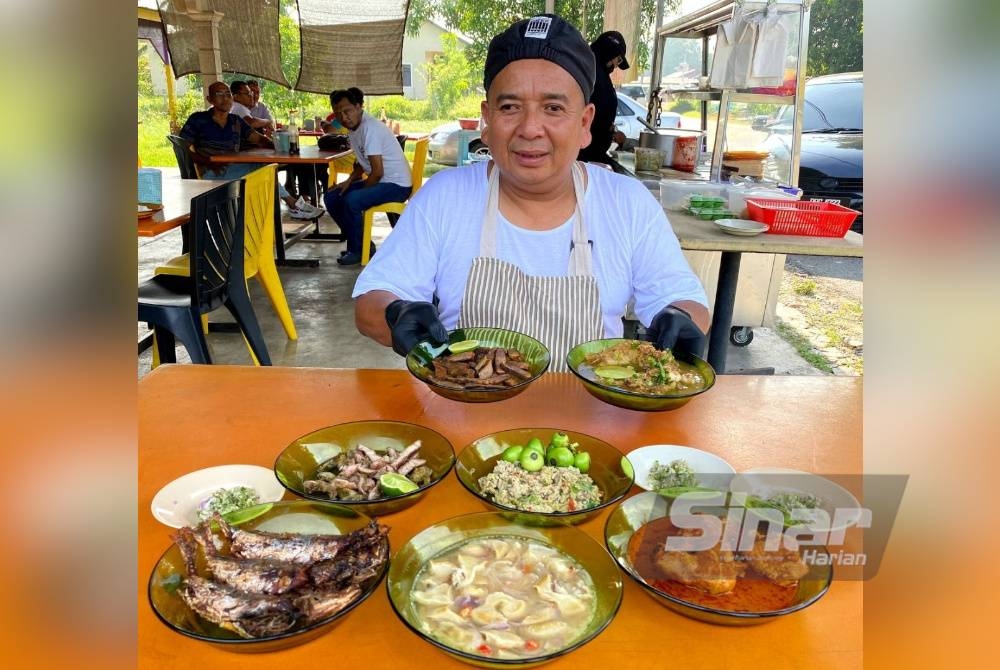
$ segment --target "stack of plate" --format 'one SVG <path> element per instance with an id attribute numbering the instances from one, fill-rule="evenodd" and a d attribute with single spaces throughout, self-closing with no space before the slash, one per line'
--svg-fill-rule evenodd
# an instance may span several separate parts
<path id="1" fill-rule="evenodd" d="M 755 236 L 768 230 L 768 225 L 759 222 L 745 219 L 737 219 L 728 218 L 724 219 L 718 219 L 713 222 L 725 232 L 733 235 L 744 236 Z"/>

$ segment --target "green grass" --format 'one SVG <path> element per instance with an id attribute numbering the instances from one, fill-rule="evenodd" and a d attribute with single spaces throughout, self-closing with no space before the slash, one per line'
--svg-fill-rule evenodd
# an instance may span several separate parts
<path id="1" fill-rule="evenodd" d="M 815 280 L 803 278 L 804 279 L 795 279 L 793 283 L 793 290 L 797 295 L 804 296 L 809 296 L 814 295 L 817 287 Z"/>
<path id="2" fill-rule="evenodd" d="M 779 319 L 776 319 L 776 329 L 779 335 L 795 349 L 799 356 L 805 360 L 814 367 L 829 374 L 833 374 L 833 368 L 826 358 L 813 349 L 809 341 L 797 331 L 793 328 Z"/>

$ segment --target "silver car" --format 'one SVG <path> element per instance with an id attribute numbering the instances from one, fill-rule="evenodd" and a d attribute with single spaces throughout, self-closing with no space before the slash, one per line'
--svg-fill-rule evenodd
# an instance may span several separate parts
<path id="1" fill-rule="evenodd" d="M 460 126 L 457 121 L 436 127 L 431 131 L 428 149 L 428 157 L 433 162 L 445 165 L 457 165 L 457 158 Z M 616 129 L 621 130 L 626 136 L 625 148 L 630 149 L 637 145 L 640 131 L 646 129 L 644 123 L 647 110 L 628 96 L 618 92 L 618 108 L 615 121 Z M 469 137 L 469 154 L 483 156 L 488 155 L 488 147 L 480 140 L 480 131 L 465 131 Z M 675 128 L 680 126 L 680 114 L 664 112 L 661 115 L 661 127 Z"/>

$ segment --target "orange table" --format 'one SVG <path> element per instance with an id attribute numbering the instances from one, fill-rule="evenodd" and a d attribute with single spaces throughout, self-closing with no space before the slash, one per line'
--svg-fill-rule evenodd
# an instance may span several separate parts
<path id="1" fill-rule="evenodd" d="M 467 668 L 413 635 L 393 614 L 383 586 L 325 635 L 305 645 L 261 656 L 225 652 L 172 632 L 155 617 L 146 598 L 147 580 L 156 561 L 169 544 L 171 529 L 158 523 L 149 512 L 152 498 L 160 487 L 190 470 L 239 462 L 271 467 L 277 454 L 296 437 L 323 426 L 359 419 L 384 418 L 415 422 L 443 433 L 458 450 L 482 434 L 518 426 L 556 427 L 580 431 L 602 438 L 626 452 L 645 444 L 666 443 L 694 446 L 724 456 L 737 470 L 772 465 L 823 473 L 861 473 L 862 463 L 862 379 L 853 377 L 720 376 L 714 388 L 678 411 L 640 414 L 593 400 L 568 373 L 548 373 L 522 394 L 505 402 L 476 405 L 457 403 L 438 397 L 404 371 L 171 365 L 158 368 L 139 382 L 138 647 L 140 668 L 181 668 L 310 667 L 320 662 L 342 668 Z M 553 670 L 589 668 L 849 668 L 862 666 L 862 582 L 835 582 L 825 597 L 804 612 L 760 626 L 737 628 L 714 626 L 689 619 L 662 607 L 624 575 L 625 591 L 622 607 L 608 629 L 580 650 L 544 666 Z M 390 544 L 397 549 L 426 526 L 449 517 L 485 510 L 450 474 L 414 507 L 381 519 L 391 527 Z M 607 511 L 579 527 L 602 542 Z"/>
<path id="2" fill-rule="evenodd" d="M 181 179 L 178 171 L 164 171 L 162 177 L 162 199 L 163 209 L 146 218 L 138 219 L 138 237 L 154 237 L 186 223 L 190 215 L 190 200 L 220 185 L 220 181 L 213 181 Z"/>

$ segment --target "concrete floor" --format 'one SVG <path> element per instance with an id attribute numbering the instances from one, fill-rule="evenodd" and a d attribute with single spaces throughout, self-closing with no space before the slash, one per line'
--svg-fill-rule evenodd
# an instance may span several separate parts
<path id="1" fill-rule="evenodd" d="M 315 268 L 279 267 L 279 273 L 298 333 L 297 342 L 288 339 L 265 293 L 255 279 L 250 282 L 250 296 L 274 365 L 302 367 L 405 369 L 404 360 L 392 351 L 360 335 L 354 325 L 353 301 L 349 297 L 362 266 L 342 267 L 335 262 L 345 244 L 339 243 L 302 241 L 286 251 L 288 258 L 320 258 L 320 265 Z M 754 341 L 748 347 L 729 347 L 727 370 L 748 370 L 773 367 L 776 374 L 823 374 L 797 355 L 794 349 L 769 328 L 754 328 Z M 180 230 L 175 230 L 155 238 L 138 238 L 138 281 L 151 276 L 157 265 L 181 252 Z M 251 364 L 251 357 L 239 333 L 213 333 L 207 337 L 213 363 L 243 365 Z M 377 214 L 372 238 L 378 246 L 391 231 L 384 214 Z M 138 377 L 141 378 L 151 370 L 151 352 L 147 350 L 138 356 Z M 327 214 L 320 220 L 324 232 L 337 232 L 337 227 Z M 233 321 L 224 308 L 209 316 L 212 321 Z M 177 350 L 178 363 L 191 362 L 185 351 L 180 345 Z M 138 327 L 138 337 L 149 331 L 141 322 Z"/>

